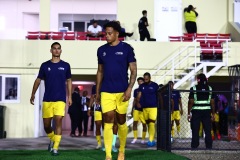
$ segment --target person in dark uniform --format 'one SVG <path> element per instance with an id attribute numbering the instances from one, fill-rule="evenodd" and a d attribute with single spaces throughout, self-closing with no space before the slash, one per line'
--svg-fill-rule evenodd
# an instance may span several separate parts
<path id="1" fill-rule="evenodd" d="M 156 39 L 152 38 L 150 38 L 150 36 L 149 32 L 147 28 L 149 26 L 147 16 L 147 11 L 145 10 L 142 11 L 143 16 L 139 21 L 138 25 L 140 37 L 140 41 L 144 41 L 146 37 L 148 41 L 156 41 Z"/>
<path id="2" fill-rule="evenodd" d="M 81 128 L 80 126 L 81 112 L 82 114 L 81 109 L 81 98 L 79 92 L 80 94 L 80 91 L 78 87 L 75 87 L 74 92 L 72 94 L 72 104 L 68 109 L 68 113 L 70 117 L 71 121 L 71 131 L 70 136 L 72 137 L 76 137 L 75 130 L 76 132 L 76 128 L 78 128 L 79 134 L 80 137 L 81 135 Z"/>
<path id="3" fill-rule="evenodd" d="M 88 109 L 90 109 L 89 106 L 90 99 L 87 97 L 88 93 L 87 91 L 83 91 L 82 97 L 81 98 L 82 114 L 80 121 L 80 133 L 82 133 L 82 121 L 84 124 L 84 131 L 83 136 L 87 137 L 85 136 L 87 136 L 88 124 L 88 118 L 89 120 L 88 113 Z"/>
<path id="4" fill-rule="evenodd" d="M 201 73 L 201 74 L 197 75 L 197 78 L 198 84 L 192 87 L 191 87 L 189 96 L 188 107 L 188 121 L 192 122 L 191 123 L 192 135 L 191 149 L 196 149 L 199 145 L 199 134 L 200 122 L 202 122 L 204 131 L 205 133 L 205 141 L 206 149 L 210 149 L 212 148 L 211 127 L 211 117 L 212 115 L 212 120 L 214 120 L 215 111 L 214 100 L 214 96 L 212 92 L 212 87 L 208 85 L 206 75 Z"/>

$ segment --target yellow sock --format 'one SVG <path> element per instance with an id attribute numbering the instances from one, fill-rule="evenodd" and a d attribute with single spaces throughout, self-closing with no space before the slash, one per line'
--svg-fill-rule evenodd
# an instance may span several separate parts
<path id="1" fill-rule="evenodd" d="M 150 127 L 148 127 L 149 129 L 149 141 L 151 141 L 151 143 L 154 139 L 155 133 L 155 123 L 151 122 L 150 122 L 148 126 Z"/>
<path id="2" fill-rule="evenodd" d="M 137 137 L 137 130 L 133 130 L 134 138 L 135 139 L 137 139 L 138 135 Z"/>
<path id="3" fill-rule="evenodd" d="M 123 152 L 124 154 L 125 150 L 126 142 L 128 132 L 128 128 L 126 122 L 122 125 L 119 125 L 118 123 L 118 128 L 119 142 L 120 143 L 119 152 Z"/>
<path id="4" fill-rule="evenodd" d="M 214 132 L 211 128 L 211 135 L 214 136 Z"/>
<path id="5" fill-rule="evenodd" d="M 53 131 L 51 133 L 47 134 L 47 135 L 50 139 L 53 143 L 54 141 L 54 137 L 55 135 Z"/>
<path id="6" fill-rule="evenodd" d="M 96 138 L 98 146 L 102 145 L 101 144 L 101 136 L 99 135 L 97 135 Z"/>
<path id="7" fill-rule="evenodd" d="M 171 134 L 173 138 L 174 135 L 174 125 L 171 130 Z"/>
<path id="8" fill-rule="evenodd" d="M 62 136 L 60 135 L 56 135 L 53 137 L 55 137 L 53 149 L 58 150 L 61 139 Z"/>
<path id="9" fill-rule="evenodd" d="M 142 134 L 142 140 L 145 140 L 146 134 L 147 133 L 143 131 Z"/>
<path id="10" fill-rule="evenodd" d="M 104 143 L 105 147 L 106 157 L 112 158 L 111 152 L 112 148 L 113 131 L 113 123 L 104 123 Z"/>
<path id="11" fill-rule="evenodd" d="M 181 124 L 177 125 L 177 132 L 180 133 L 180 125 Z"/>

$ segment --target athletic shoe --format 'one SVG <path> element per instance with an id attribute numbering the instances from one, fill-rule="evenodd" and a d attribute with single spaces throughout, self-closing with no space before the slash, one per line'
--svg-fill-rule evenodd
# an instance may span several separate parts
<path id="1" fill-rule="evenodd" d="M 137 139 L 133 139 L 131 143 L 134 144 L 137 142 Z"/>
<path id="2" fill-rule="evenodd" d="M 117 151 L 118 153 L 118 149 L 114 146 L 112 146 L 112 151 L 116 153 Z"/>
<path id="3" fill-rule="evenodd" d="M 156 145 L 156 142 L 154 141 L 148 141 L 147 144 L 148 147 L 152 147 Z"/>
<path id="4" fill-rule="evenodd" d="M 102 148 L 102 145 L 97 145 L 96 150 L 97 148 L 97 150 Z"/>
<path id="5" fill-rule="evenodd" d="M 116 160 L 125 160 L 125 154 L 123 152 L 119 152 L 118 155 L 118 159 Z"/>
<path id="6" fill-rule="evenodd" d="M 58 156 L 59 155 L 58 150 L 53 149 L 52 154 L 52 156 Z"/>
<path id="7" fill-rule="evenodd" d="M 221 138 L 221 136 L 218 132 L 217 137 L 217 139 L 220 140 Z"/>
<path id="8" fill-rule="evenodd" d="M 54 143 L 55 142 L 51 141 L 50 142 L 48 146 L 48 151 L 51 152 L 52 152 Z"/>
<path id="9" fill-rule="evenodd" d="M 112 160 L 112 158 L 108 157 L 107 156 L 105 160 Z"/>
<path id="10" fill-rule="evenodd" d="M 141 144 L 145 144 L 145 140 L 141 140 Z"/>
<path id="11" fill-rule="evenodd" d="M 103 151 L 105 152 L 105 147 L 103 145 L 102 150 Z"/>

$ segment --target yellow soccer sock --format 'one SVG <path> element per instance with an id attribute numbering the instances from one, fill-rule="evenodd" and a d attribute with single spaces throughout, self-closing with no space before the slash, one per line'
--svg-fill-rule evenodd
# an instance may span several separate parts
<path id="1" fill-rule="evenodd" d="M 53 131 L 51 133 L 47 134 L 47 135 L 50 139 L 53 143 L 54 141 L 54 137 L 55 135 Z"/>
<path id="2" fill-rule="evenodd" d="M 53 137 L 55 137 L 53 149 L 58 150 L 61 139 L 62 136 L 60 135 L 56 135 Z"/>
<path id="3" fill-rule="evenodd" d="M 171 134 L 173 138 L 174 135 L 174 125 L 171 130 Z"/>
<path id="4" fill-rule="evenodd" d="M 181 124 L 177 125 L 177 132 L 180 133 L 180 125 Z"/>
<path id="5" fill-rule="evenodd" d="M 119 152 L 120 152 L 124 153 L 125 151 L 126 141 L 128 132 L 128 128 L 126 122 L 122 125 L 118 124 L 118 128 L 119 142 L 120 143 Z"/>
<path id="6" fill-rule="evenodd" d="M 211 131 L 211 135 L 214 136 L 214 132 L 212 128 Z"/>
<path id="7" fill-rule="evenodd" d="M 104 123 L 104 143 L 105 147 L 106 157 L 112 158 L 111 152 L 112 148 L 113 131 L 113 123 Z"/>
<path id="8" fill-rule="evenodd" d="M 152 141 L 154 140 L 155 132 L 155 123 L 151 122 L 149 124 L 149 141 L 153 142 Z"/>
<path id="9" fill-rule="evenodd" d="M 101 146 L 101 136 L 99 135 L 97 135 L 96 138 L 98 146 Z"/>
<path id="10" fill-rule="evenodd" d="M 133 130 L 134 138 L 135 139 L 137 139 L 138 136 L 137 133 L 138 135 L 137 131 L 138 130 Z"/>
<path id="11" fill-rule="evenodd" d="M 142 140 L 145 140 L 146 134 L 147 133 L 143 131 L 142 134 Z"/>

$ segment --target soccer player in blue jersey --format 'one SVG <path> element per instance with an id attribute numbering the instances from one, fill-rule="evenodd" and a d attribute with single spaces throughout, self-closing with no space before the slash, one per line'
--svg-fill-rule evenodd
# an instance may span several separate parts
<path id="1" fill-rule="evenodd" d="M 173 104 L 174 106 L 173 113 L 171 115 L 171 120 L 172 128 L 171 133 L 173 138 L 174 136 L 174 121 L 175 121 L 177 128 L 177 134 L 179 139 L 180 137 L 180 120 L 182 113 L 183 115 L 182 102 L 180 92 L 177 90 L 173 89 L 174 85 L 175 84 L 171 81 L 169 81 L 170 87 L 171 85 L 172 94 L 172 98 L 174 102 Z"/>
<path id="2" fill-rule="evenodd" d="M 144 144 L 145 142 L 146 133 L 147 129 L 145 120 L 143 114 L 143 110 L 142 108 L 138 108 L 137 104 L 136 106 L 137 98 L 136 100 L 137 96 L 138 93 L 139 89 L 139 88 L 138 88 L 134 90 L 134 99 L 133 103 L 132 112 L 134 122 L 133 123 L 133 130 L 134 138 L 131 143 L 133 144 L 136 143 L 138 136 L 137 126 L 139 121 L 142 123 L 143 129 L 142 134 L 142 138 L 141 143 Z M 144 78 L 142 77 L 138 77 L 137 81 L 139 86 L 140 85 L 143 83 L 144 83 Z"/>
<path id="3" fill-rule="evenodd" d="M 128 130 L 126 122 L 126 118 L 127 108 L 129 104 L 129 100 L 131 96 L 132 89 L 136 80 L 137 68 L 134 50 L 130 45 L 124 42 L 119 41 L 118 37 L 121 30 L 120 25 L 116 22 L 109 22 L 103 27 L 105 28 L 107 44 L 105 44 L 98 48 L 97 54 L 98 60 L 98 64 L 96 90 L 96 102 L 99 103 L 101 98 L 101 103 L 103 115 L 104 123 L 104 142 L 106 150 L 106 160 L 112 160 L 111 149 L 112 149 L 113 129 L 112 131 L 115 114 L 118 126 L 118 132 L 120 144 L 118 156 L 118 160 L 125 160 L 125 149 L 126 141 Z M 130 80 L 128 77 L 128 69 L 130 69 Z"/>
<path id="4" fill-rule="evenodd" d="M 52 53 L 52 59 L 45 62 L 41 65 L 38 76 L 34 83 L 30 100 L 30 104 L 34 104 L 35 94 L 40 84 L 41 80 L 43 80 L 45 84 L 45 91 L 43 101 L 42 113 L 44 126 L 45 131 L 50 139 L 50 143 L 48 148 L 52 153 L 53 156 L 58 155 L 58 150 L 61 139 L 62 129 L 62 119 L 65 114 L 66 98 L 66 83 L 67 81 L 67 86 L 68 98 L 67 105 L 71 106 L 72 102 L 71 91 L 72 87 L 71 74 L 71 69 L 69 63 L 66 62 L 60 59 L 61 53 L 62 51 L 61 46 L 58 42 L 54 42 L 51 46 L 50 52 Z M 55 133 L 51 126 L 52 118 L 56 124 Z"/>
<path id="5" fill-rule="evenodd" d="M 157 103 L 158 105 L 157 96 L 157 92 L 159 87 L 158 84 L 152 81 L 151 82 L 151 77 L 150 73 L 146 72 L 143 77 L 144 79 L 144 83 L 139 86 L 139 91 L 137 97 L 137 105 L 140 109 L 141 106 L 143 108 L 143 112 L 144 118 L 148 126 L 149 140 L 147 144 L 148 147 L 152 147 L 155 146 L 156 142 L 154 141 L 155 131 L 155 123 L 157 116 Z M 140 104 L 140 100 L 141 98 L 142 102 Z"/>

